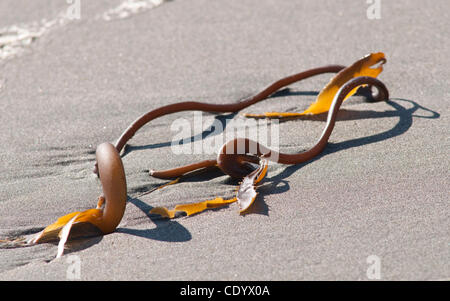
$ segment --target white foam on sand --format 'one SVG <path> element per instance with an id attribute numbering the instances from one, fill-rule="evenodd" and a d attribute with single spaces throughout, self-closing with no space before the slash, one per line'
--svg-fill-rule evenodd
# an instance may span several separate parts
<path id="1" fill-rule="evenodd" d="M 15 24 L 0 29 L 0 61 L 14 57 L 20 54 L 35 41 L 52 30 L 67 24 L 74 20 L 69 11 L 65 9 L 54 18 L 49 20 L 45 19 L 26 24 Z M 98 17 L 99 18 L 108 21 L 118 19 L 123 19 L 159 6 L 167 0 L 126 0 L 116 7 L 109 9 Z"/>
<path id="2" fill-rule="evenodd" d="M 107 21 L 118 19 L 123 19 L 131 16 L 132 15 L 140 13 L 156 7 L 162 4 L 166 0 L 126 0 L 116 7 L 109 10 L 102 14 L 102 18 Z"/>
<path id="3" fill-rule="evenodd" d="M 20 54 L 37 39 L 56 27 L 62 26 L 70 22 L 71 18 L 64 12 L 58 15 L 57 17 L 50 20 L 44 19 L 40 21 L 27 24 L 17 24 L 5 27 L 0 29 L 0 61 L 3 60 L 8 59 Z"/>

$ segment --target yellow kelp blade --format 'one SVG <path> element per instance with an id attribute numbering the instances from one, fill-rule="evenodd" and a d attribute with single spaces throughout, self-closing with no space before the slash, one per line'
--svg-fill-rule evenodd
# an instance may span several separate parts
<path id="1" fill-rule="evenodd" d="M 27 237 L 14 237 L 10 238 L 0 239 L 0 249 L 8 248 L 12 248 L 28 246 L 29 244 L 26 238 Z"/>
<path id="2" fill-rule="evenodd" d="M 268 164 L 267 160 L 261 160 L 260 167 L 245 177 L 241 183 L 238 189 L 236 197 L 239 205 L 241 214 L 248 210 L 255 200 L 257 195 L 257 193 L 255 189 L 255 185 L 262 180 L 265 176 L 267 172 Z"/>
<path id="3" fill-rule="evenodd" d="M 260 167 L 244 178 L 237 190 L 237 197 L 230 199 L 224 199 L 219 197 L 212 200 L 207 200 L 202 202 L 187 204 L 176 205 L 174 209 L 170 210 L 164 207 L 156 207 L 151 210 L 150 213 L 157 214 L 170 219 L 174 218 L 177 212 L 185 212 L 187 216 L 188 216 L 202 212 L 208 209 L 218 208 L 238 201 L 241 213 L 247 210 L 253 203 L 256 197 L 255 185 L 263 179 L 267 172 L 268 164 L 267 160 L 261 160 Z"/>
<path id="4" fill-rule="evenodd" d="M 175 206 L 175 211 L 184 211 L 189 216 L 194 214 L 199 213 L 207 209 L 217 208 L 232 203 L 236 202 L 236 198 L 228 199 L 224 199 L 219 197 L 212 200 L 209 200 L 202 202 L 191 204 L 187 204 L 179 205 Z"/>
<path id="5" fill-rule="evenodd" d="M 175 217 L 176 211 L 174 210 L 169 210 L 165 207 L 155 207 L 151 209 L 149 213 L 153 214 L 157 214 L 163 217 L 171 219 Z"/>
<path id="6" fill-rule="evenodd" d="M 343 85 L 353 78 L 362 76 L 377 77 L 383 70 L 383 65 L 386 61 L 384 53 L 378 52 L 380 53 L 373 53 L 364 57 L 348 67 L 339 72 L 324 88 L 319 94 L 316 101 L 306 110 L 301 114 L 320 114 L 328 111 L 336 94 Z M 358 87 L 356 87 L 346 96 L 344 100 L 347 99 L 357 91 Z M 378 64 L 380 64 L 376 69 L 371 67 Z"/>
<path id="7" fill-rule="evenodd" d="M 294 117 L 324 113 L 328 111 L 336 94 L 344 84 L 353 78 L 364 76 L 377 77 L 383 70 L 382 66 L 386 61 L 384 53 L 380 52 L 370 54 L 357 61 L 350 66 L 342 70 L 338 73 L 331 80 L 320 92 L 315 102 L 310 105 L 308 109 L 300 113 L 290 112 L 269 112 L 262 114 L 244 114 L 244 116 L 249 117 L 260 118 L 264 117 L 273 118 Z M 359 87 L 356 87 L 346 96 L 344 100 L 353 95 Z M 373 69 L 372 66 L 376 65 L 381 64 Z"/>
<path id="8" fill-rule="evenodd" d="M 179 211 L 185 212 L 187 216 L 202 212 L 208 209 L 216 208 L 232 203 L 236 202 L 236 198 L 225 200 L 222 198 L 218 198 L 211 200 L 207 200 L 202 202 L 187 204 L 176 205 L 174 209 L 170 210 L 164 207 L 155 207 L 149 212 L 153 214 L 158 214 L 164 217 L 169 218 L 174 218 L 177 212 L 181 212 Z"/>
<path id="9" fill-rule="evenodd" d="M 268 161 L 266 160 L 261 160 L 261 164 L 259 170 L 258 175 L 254 182 L 255 185 L 264 179 L 267 173 L 268 167 Z"/>
<path id="10" fill-rule="evenodd" d="M 98 234 L 99 232 L 98 226 L 102 220 L 103 211 L 99 209 L 91 209 L 81 212 L 74 212 L 58 218 L 56 222 L 48 226 L 42 231 L 38 233 L 28 241 L 29 244 L 40 243 L 59 240 L 58 236 L 63 227 L 69 223 L 73 223 L 73 227 L 76 226 L 80 226 L 76 228 L 82 229 L 78 236 L 90 236 L 93 234 Z M 82 227 L 85 223 L 93 225 L 93 227 Z M 72 222 L 72 220 L 75 216 L 75 218 Z"/>

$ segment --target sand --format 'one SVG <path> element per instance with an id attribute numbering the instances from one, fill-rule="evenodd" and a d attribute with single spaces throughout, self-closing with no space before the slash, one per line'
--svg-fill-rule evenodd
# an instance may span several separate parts
<path id="1" fill-rule="evenodd" d="M 156 205 L 169 207 L 219 197 L 231 197 L 236 183 L 216 170 L 148 194 L 141 194 L 168 181 L 148 177 L 148 169 L 164 169 L 214 156 L 214 154 L 174 155 L 169 144 L 175 134 L 169 130 L 178 117 L 193 122 L 192 112 L 163 117 L 145 127 L 130 142 L 130 151 L 122 158 L 127 177 L 129 199 L 124 218 L 115 233 L 80 242 L 63 257 L 55 259 L 57 246 L 52 243 L 20 248 L 0 248 L 0 280 L 70 280 L 74 260 L 79 260 L 79 273 L 74 277 L 81 280 L 368 280 L 373 263 L 370 258 L 379 258 L 380 280 L 437 280 L 450 278 L 449 146 L 450 6 L 447 0 L 435 0 L 432 6 L 420 0 L 381 1 L 381 19 L 368 19 L 366 1 L 140 1 L 141 10 L 126 4 L 118 9 L 125 12 L 122 19 L 116 10 L 124 1 L 81 1 L 80 19 L 71 19 L 66 14 L 70 5 L 64 1 L 31 1 L 3 0 L 0 4 L 0 28 L 4 38 L 10 27 L 10 39 L 0 46 L 0 237 L 20 236 L 35 232 L 56 220 L 57 216 L 94 207 L 102 187 L 92 172 L 96 146 L 103 142 L 114 142 L 130 123 L 143 113 L 166 104 L 189 100 L 225 104 L 256 93 L 279 78 L 311 68 L 329 64 L 350 64 L 368 53 L 383 51 L 388 61 L 380 78 L 392 93 L 389 102 L 368 103 L 360 95 L 352 98 L 343 107 L 326 151 L 315 160 L 298 166 L 271 165 L 251 214 L 239 216 L 237 204 L 172 221 L 148 213 Z M 250 107 L 245 112 L 305 110 L 332 75 L 323 75 L 292 85 L 287 93 Z M 323 130 L 324 117 L 280 122 L 280 149 L 290 153 L 312 146 Z M 209 123 L 215 115 L 202 115 Z M 226 114 L 218 118 L 243 118 Z"/>

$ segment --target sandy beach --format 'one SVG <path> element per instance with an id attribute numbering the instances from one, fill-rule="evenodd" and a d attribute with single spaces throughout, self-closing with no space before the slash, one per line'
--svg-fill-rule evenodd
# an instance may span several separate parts
<path id="1" fill-rule="evenodd" d="M 323 153 L 311 161 L 294 166 L 271 164 L 251 212 L 242 216 L 236 204 L 194 215 L 169 220 L 149 213 L 152 208 L 233 196 L 237 183 L 219 171 L 213 170 L 183 179 L 178 183 L 150 193 L 145 193 L 169 181 L 149 177 L 149 169 L 166 169 L 205 159 L 215 159 L 215 154 L 174 154 L 171 148 L 173 123 L 182 117 L 191 124 L 195 116 L 192 112 L 177 113 L 157 119 L 144 127 L 133 138 L 122 158 L 127 179 L 128 200 L 124 217 L 114 233 L 77 242 L 62 258 L 55 259 L 58 245 L 46 243 L 27 247 L 10 248 L 0 243 L 0 280 L 66 280 L 74 257 L 80 264 L 79 280 L 370 280 L 371 257 L 379 259 L 380 280 L 450 280 L 449 134 L 450 115 L 450 3 L 446 0 L 434 0 L 432 5 L 416 0 L 380 1 L 379 19 L 369 14 L 367 1 L 273 1 L 269 0 L 223 1 L 127 1 L 1 0 L 0 8 L 0 239 L 25 236 L 39 231 L 65 214 L 95 207 L 102 188 L 93 170 L 96 146 L 104 142 L 114 142 L 130 123 L 142 114 L 163 105 L 186 101 L 230 103 L 255 94 L 278 79 L 310 68 L 333 64 L 348 65 L 369 53 L 384 52 L 388 61 L 379 77 L 391 91 L 389 101 L 372 103 L 357 95 L 344 102 L 328 145 Z M 286 90 L 237 114 L 203 114 L 206 126 L 217 120 L 245 118 L 240 114 L 276 111 L 301 112 L 309 106 L 333 75 L 325 74 L 292 85 Z M 279 146 L 282 151 L 293 153 L 312 146 L 323 130 L 327 116 L 319 116 L 279 122 Z M 206 135 L 205 141 L 213 141 L 214 135 Z"/>

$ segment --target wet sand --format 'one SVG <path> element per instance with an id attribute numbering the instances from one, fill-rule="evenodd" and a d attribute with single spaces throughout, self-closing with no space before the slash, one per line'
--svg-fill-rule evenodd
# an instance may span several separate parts
<path id="1" fill-rule="evenodd" d="M 168 181 L 148 177 L 148 170 L 168 168 L 215 156 L 210 154 L 174 155 L 169 147 L 174 134 L 169 128 L 178 117 L 193 121 L 193 113 L 175 114 L 156 120 L 141 130 L 130 142 L 130 151 L 123 156 L 129 197 L 124 218 L 115 233 L 77 243 L 65 256 L 55 260 L 57 245 L 45 244 L 22 248 L 0 248 L 0 280 L 66 280 L 71 254 L 79 257 L 81 265 L 80 280 L 367 280 L 368 256 L 375 255 L 381 260 L 381 280 L 433 280 L 450 278 L 449 145 L 449 77 L 450 22 L 448 0 L 435 0 L 432 7 L 421 1 L 382 1 L 381 20 L 368 20 L 366 1 L 188 1 L 169 1 L 151 9 L 151 2 L 144 2 L 142 11 L 124 6 L 120 8 L 130 14 L 125 18 L 105 18 L 105 13 L 118 8 L 123 1 L 81 1 L 80 19 L 68 20 L 65 14 L 69 5 L 63 1 L 30 1 L 5 0 L 0 3 L 0 28 L 10 27 L 9 36 L 17 42 L 2 42 L 13 52 L 0 59 L 0 237 L 20 236 L 38 231 L 64 214 L 94 207 L 102 187 L 92 172 L 96 146 L 103 142 L 114 142 L 128 125 L 143 113 L 163 105 L 183 101 L 218 103 L 233 102 L 258 92 L 277 79 L 311 68 L 329 64 L 349 64 L 371 52 L 385 52 L 388 61 L 380 78 L 391 91 L 389 102 L 367 103 L 362 96 L 354 96 L 344 104 L 328 146 L 322 155 L 311 161 L 297 166 L 271 165 L 251 214 L 240 217 L 237 204 L 193 216 L 167 220 L 147 213 L 151 208 L 232 196 L 236 184 L 223 174 L 214 171 L 186 179 L 177 184 L 143 195 L 147 191 Z M 331 78 L 328 73 L 291 86 L 289 91 L 248 108 L 242 112 L 303 111 Z M 313 146 L 325 124 L 325 116 L 280 122 L 280 150 L 294 152 Z M 243 118 L 238 114 L 229 116 L 225 114 L 220 117 Z M 205 115 L 207 122 L 213 122 L 213 115 Z M 20 41 L 17 31 L 26 35 Z"/>

